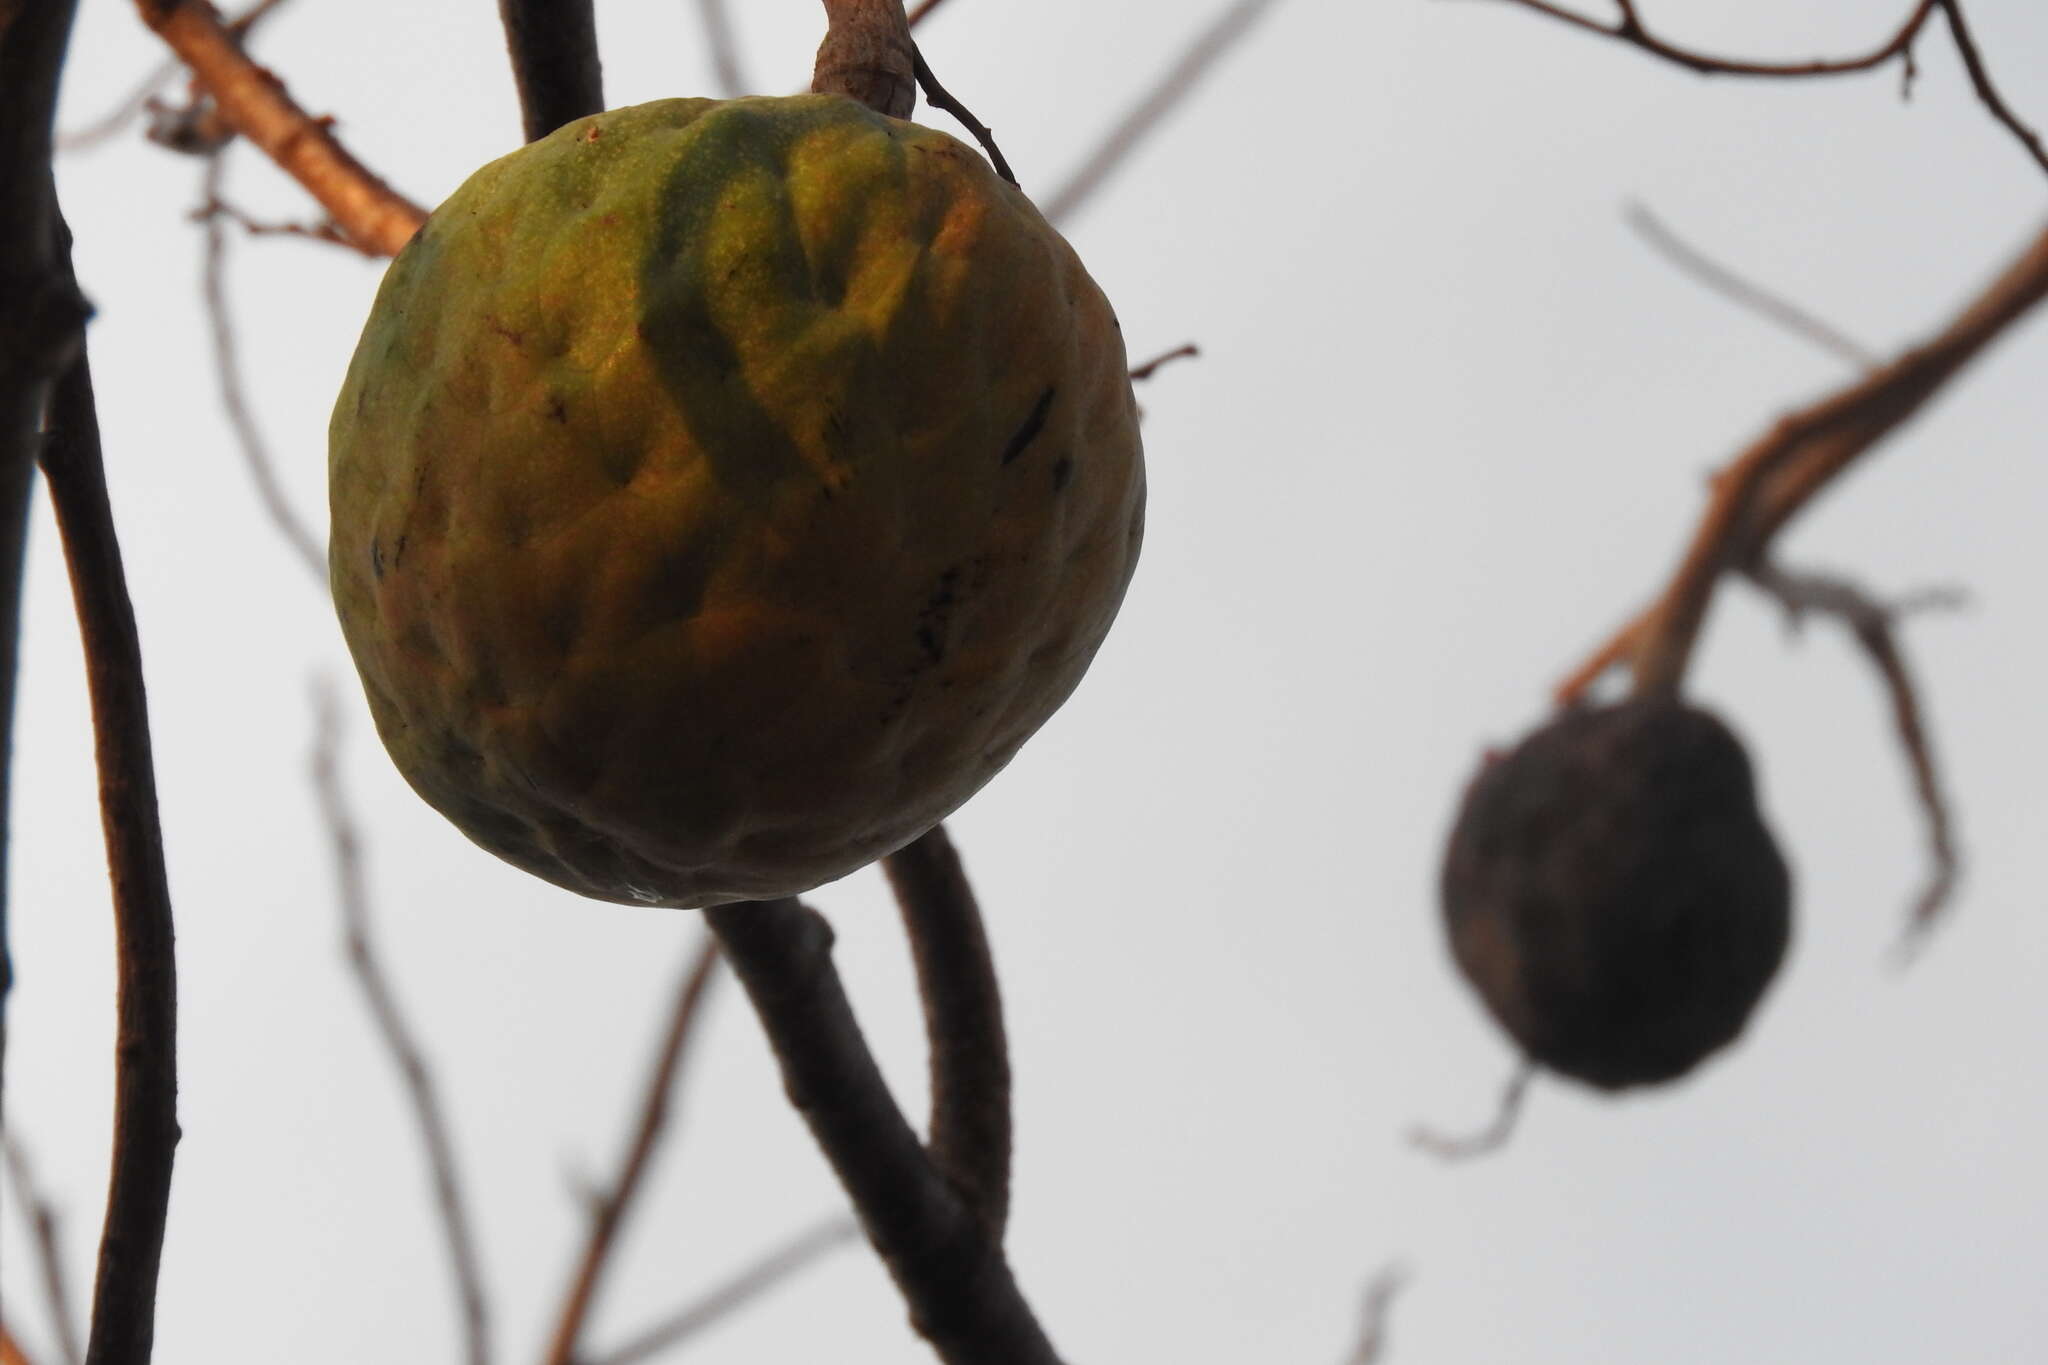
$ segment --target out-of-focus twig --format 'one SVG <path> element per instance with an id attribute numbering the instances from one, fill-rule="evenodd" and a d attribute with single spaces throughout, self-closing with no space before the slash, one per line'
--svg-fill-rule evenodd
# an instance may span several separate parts
<path id="1" fill-rule="evenodd" d="M 1890 698 L 1895 729 L 1908 762 L 1926 828 L 1931 867 L 1926 882 L 1913 901 L 1900 947 L 1902 957 L 1917 952 L 1949 903 L 1961 869 L 1952 818 L 1942 790 L 1936 758 L 1896 629 L 1901 617 L 1911 611 L 1960 605 L 1961 593 L 1937 589 L 1894 604 L 1879 601 L 1853 583 L 1834 575 L 1791 571 L 1767 560 L 1745 567 L 1746 576 L 1781 605 L 1795 624 L 1809 612 L 1841 620 L 1876 668 Z"/>
<path id="2" fill-rule="evenodd" d="M 1379 1365 L 1385 1353 L 1388 1323 L 1392 1302 L 1408 1282 L 1408 1273 L 1402 1266 L 1394 1265 L 1381 1270 L 1368 1284 L 1363 1294 L 1359 1332 L 1355 1347 L 1346 1360 L 1346 1365 Z"/>
<path id="3" fill-rule="evenodd" d="M 1154 87 L 1133 107 L 1061 186 L 1045 199 L 1042 209 L 1047 219 L 1056 223 L 1071 217 L 1103 184 L 1159 122 L 1187 97 L 1216 63 L 1232 49 L 1277 0 L 1233 0 L 1217 18 L 1195 38 Z"/>
<path id="4" fill-rule="evenodd" d="M 1658 58 L 1702 75 L 1797 79 L 1840 76 L 1865 72 L 1896 60 L 1904 64 L 1909 83 L 1914 73 L 1914 46 L 1936 11 L 1944 16 L 1980 102 L 2043 170 L 2048 170 L 2048 153 L 2038 136 L 2011 111 L 1993 85 L 1963 16 L 1961 0 L 1916 0 L 1903 22 L 1879 45 L 1853 57 L 1795 62 L 1770 62 L 1716 56 L 1677 46 L 1651 33 L 1638 14 L 1633 0 L 1617 0 L 1618 17 L 1609 25 L 1547 0 L 1506 0 L 1511 3 L 1585 31 L 1632 46 Z"/>
<path id="5" fill-rule="evenodd" d="M 37 1183 L 27 1154 L 11 1130 L 0 1131 L 0 1147 L 4 1147 L 5 1164 L 21 1211 L 28 1224 L 42 1277 L 47 1312 L 63 1365 L 80 1365 L 82 1358 L 62 1255 L 58 1212 Z"/>
<path id="6" fill-rule="evenodd" d="M 223 118 L 317 199 L 356 245 L 381 254 L 394 256 L 424 220 L 425 212 L 392 189 L 344 149 L 330 130 L 331 120 L 315 118 L 299 107 L 274 75 L 254 64 L 208 4 L 185 0 L 135 0 L 142 18 L 190 68 L 196 80 L 215 101 Z"/>
<path id="7" fill-rule="evenodd" d="M 225 156 L 222 150 L 208 159 L 204 183 L 204 202 L 199 213 L 204 233 L 202 293 L 213 344 L 216 374 L 223 404 L 245 464 L 265 512 L 294 555 L 323 587 L 328 579 L 324 546 L 290 506 L 243 389 L 239 351 L 225 293 L 225 233 L 220 208 Z"/>
<path id="8" fill-rule="evenodd" d="M 1005 182 L 1019 188 L 1015 174 L 994 139 L 992 130 L 978 120 L 965 105 L 942 86 L 914 43 L 912 48 L 914 75 L 930 106 L 949 112 L 975 138 L 988 155 L 997 173 Z"/>
<path id="9" fill-rule="evenodd" d="M 1149 380 L 1164 365 L 1180 359 L 1198 357 L 1201 353 L 1195 343 L 1186 343 L 1155 356 L 1130 370 L 1129 377 L 1134 383 Z"/>
<path id="10" fill-rule="evenodd" d="M 155 1299 L 179 1128 L 176 1110 L 176 980 L 172 910 L 165 867 L 139 638 L 107 495 L 95 398 L 84 348 L 56 387 L 40 459 L 64 549 L 84 650 L 94 726 L 102 818 L 113 897 L 118 963 L 115 1104 L 112 1168 L 86 1355 L 87 1365 L 147 1365 L 153 1341 Z"/>
<path id="11" fill-rule="evenodd" d="M 712 60 L 714 78 L 721 95 L 727 98 L 738 98 L 753 89 L 743 71 L 738 45 L 724 0 L 699 0 L 699 12 Z"/>
<path id="12" fill-rule="evenodd" d="M 603 109 L 601 65 L 598 52 L 592 0 L 498 0 L 521 110 L 525 140 L 534 141 L 575 119 Z"/>
<path id="13" fill-rule="evenodd" d="M 170 58 L 149 72 L 126 97 L 106 114 L 81 129 L 57 135 L 56 144 L 58 150 L 66 152 L 85 150 L 107 141 L 153 105 L 159 93 L 185 68 L 177 58 Z M 227 23 L 227 31 L 245 44 L 256 25 L 278 7 L 284 0 L 260 0 Z"/>
<path id="14" fill-rule="evenodd" d="M 2048 230 L 2044 230 L 1936 335 L 1828 397 L 1778 420 L 1716 477 L 1710 502 L 1679 565 L 1658 599 L 1617 631 L 1558 685 L 1555 696 L 1560 705 L 1572 704 L 1612 665 L 1629 664 L 1637 693 L 1675 690 L 1685 671 L 1722 571 L 1763 559 L 1775 534 L 1828 484 L 1912 417 L 1980 352 L 2048 294 Z"/>
<path id="15" fill-rule="evenodd" d="M 987 1225 L 990 1236 L 1000 1241 L 1007 1218 L 1012 1147 L 1011 1072 L 995 965 L 978 904 L 943 824 L 884 859 L 884 870 L 897 899 L 913 955 L 928 1039 L 931 1116 L 926 1146 L 939 1172 Z"/>
<path id="16" fill-rule="evenodd" d="M 927 16 L 940 7 L 944 0 L 923 0 L 920 4 L 908 14 L 907 21 L 910 26 L 914 27 L 924 20 Z"/>
<path id="17" fill-rule="evenodd" d="M 34 1365 L 33 1361 L 25 1352 L 4 1322 L 0 1322 L 0 1365 Z"/>
<path id="18" fill-rule="evenodd" d="M 1641 202 L 1631 202 L 1624 210 L 1625 223 L 1648 245 L 1689 278 L 1858 369 L 1874 369 L 1880 362 L 1876 354 L 1812 313 L 1717 262 L 1675 232 Z"/>
<path id="19" fill-rule="evenodd" d="M 1536 1070 L 1532 1062 L 1524 1060 L 1515 1069 L 1501 1091 L 1494 1116 L 1485 1128 L 1468 1135 L 1449 1135 L 1421 1126 L 1411 1128 L 1408 1135 L 1412 1145 L 1443 1160 L 1464 1160 L 1491 1154 L 1501 1149 L 1513 1136 L 1524 1108 L 1527 1092 Z"/>
<path id="20" fill-rule="evenodd" d="M 347 957 L 381 1039 L 397 1067 L 426 1154 L 435 1201 L 456 1289 L 468 1365 L 487 1365 L 491 1358 L 491 1323 L 477 1250 L 462 1192 L 452 1138 L 431 1073 L 380 964 L 373 945 L 360 839 L 339 775 L 340 714 L 331 689 L 323 683 L 314 690 L 315 739 L 309 771 L 334 855 L 338 899 L 343 918 Z"/>
<path id="21" fill-rule="evenodd" d="M 694 951 L 684 973 L 670 1021 L 648 1079 L 642 1104 L 622 1162 L 610 1189 L 594 1195 L 590 1201 L 590 1229 L 560 1310 L 551 1344 L 544 1358 L 548 1365 L 571 1365 L 577 1358 L 577 1344 L 600 1283 L 668 1119 L 673 1091 L 706 994 L 719 962 L 716 941 L 707 935 Z"/>
<path id="22" fill-rule="evenodd" d="M 779 1062 L 786 1093 L 811 1128 L 910 1310 L 911 1321 L 947 1365 L 1057 1365 L 1057 1356 L 1018 1288 L 1004 1255 L 983 1221 L 944 1180 L 894 1101 L 864 1040 L 831 959 L 832 932 L 822 917 L 794 899 L 715 906 L 704 913 L 759 1017 Z"/>
<path id="23" fill-rule="evenodd" d="M 683 1343 L 785 1281 L 829 1252 L 858 1238 L 859 1225 L 842 1215 L 835 1215 L 807 1229 L 677 1313 L 632 1338 L 622 1346 L 587 1361 L 583 1365 L 634 1365 Z"/>

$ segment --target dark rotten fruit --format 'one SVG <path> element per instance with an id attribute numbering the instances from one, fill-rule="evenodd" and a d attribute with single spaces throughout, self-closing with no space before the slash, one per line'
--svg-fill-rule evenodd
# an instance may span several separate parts
<path id="1" fill-rule="evenodd" d="M 1470 786 L 1451 837 L 1442 874 L 1442 904 L 1454 959 L 1494 1015 L 1536 1064 L 1607 1090 L 1667 1081 L 1684 1074 L 1739 1034 L 1782 961 L 1790 930 L 1790 884 L 1787 868 L 1758 811 L 1751 765 L 1738 739 L 1714 716 L 1674 700 L 1651 698 L 1564 713 L 1502 756 L 1490 757 Z"/>

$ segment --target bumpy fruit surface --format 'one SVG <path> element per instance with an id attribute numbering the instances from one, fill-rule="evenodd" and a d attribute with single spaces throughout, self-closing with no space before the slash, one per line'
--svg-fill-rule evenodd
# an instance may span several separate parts
<path id="1" fill-rule="evenodd" d="M 1750 762 L 1738 739 L 1713 715 L 1670 699 L 1650 698 L 1565 713 L 1482 767 L 1465 796 L 1441 874 L 1443 910 L 1455 961 L 1498 1020 L 1537 1064 L 1608 1090 L 1675 1079 L 1738 1036 L 1779 966 L 1790 934 L 1790 876 L 1759 811 Z"/>
<path id="2" fill-rule="evenodd" d="M 684 907 L 796 893 L 848 872 L 914 838 L 978 790 L 1069 695 L 1104 639 L 1136 563 L 1145 493 L 1136 412 L 1116 317 L 1073 253 L 1029 203 L 954 139 L 833 97 L 663 101 L 589 117 L 480 170 L 436 212 L 388 271 L 331 421 L 331 578 L 341 621 L 385 744 L 414 789 L 484 848 L 551 881 L 598 898 Z"/>

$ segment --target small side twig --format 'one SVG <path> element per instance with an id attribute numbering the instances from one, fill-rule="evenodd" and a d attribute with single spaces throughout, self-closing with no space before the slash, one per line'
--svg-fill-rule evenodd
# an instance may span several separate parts
<path id="1" fill-rule="evenodd" d="M 290 506 L 264 439 L 259 432 L 243 386 L 238 346 L 226 296 L 225 275 L 226 236 L 220 206 L 223 186 L 225 151 L 220 151 L 208 158 L 203 186 L 204 202 L 199 212 L 204 232 L 202 296 L 213 344 L 216 374 L 222 404 L 263 509 L 297 560 L 305 566 L 324 589 L 327 579 L 326 554 L 321 542 Z"/>
<path id="2" fill-rule="evenodd" d="M 588 1361 L 584 1365 L 637 1365 L 663 1351 L 682 1344 L 789 1279 L 827 1253 L 859 1238 L 859 1224 L 839 1214 L 807 1229 L 672 1316 L 643 1331 L 618 1348 Z"/>
<path id="3" fill-rule="evenodd" d="M 1056 1354 L 1018 1288 L 1007 1261 L 983 1222 L 942 1177 L 894 1101 L 864 1040 L 831 959 L 832 932 L 822 917 L 794 899 L 717 906 L 704 913 L 760 1019 L 779 1062 L 785 1090 L 833 1167 L 910 1310 L 911 1322 L 947 1365 L 1057 1365 Z"/>
<path id="4" fill-rule="evenodd" d="M 1199 357 L 1200 353 L 1198 346 L 1193 343 L 1186 343 L 1157 355 L 1130 370 L 1129 377 L 1133 382 L 1142 382 L 1150 379 L 1163 366 L 1178 359 Z"/>
<path id="5" fill-rule="evenodd" d="M 592 0 L 499 0 L 499 8 L 521 109 L 524 139 L 535 141 L 571 121 L 603 109 L 602 80 Z"/>
<path id="6" fill-rule="evenodd" d="M 673 1091 L 699 1014 L 719 962 L 716 941 L 706 936 L 694 951 L 684 973 L 670 1021 L 650 1074 L 633 1132 L 611 1189 L 593 1194 L 590 1200 L 591 1222 L 584 1248 L 563 1299 L 551 1345 L 544 1358 L 548 1365 L 571 1365 L 577 1358 L 577 1343 L 617 1240 L 667 1123 Z"/>
<path id="7" fill-rule="evenodd" d="M 995 965 L 977 900 L 942 824 L 883 860 L 885 872 L 897 899 L 912 951 L 928 1038 L 931 1111 L 927 1149 L 939 1172 L 986 1223 L 991 1237 L 1000 1241 L 1007 1218 L 1012 1147 L 1011 1072 Z"/>
<path id="8" fill-rule="evenodd" d="M 1404 1267 L 1394 1265 L 1381 1270 L 1367 1285 L 1362 1297 L 1358 1340 L 1344 1365 L 1379 1365 L 1385 1353 L 1388 1334 L 1387 1326 L 1393 1301 L 1408 1282 L 1410 1276 Z"/>
<path id="9" fill-rule="evenodd" d="M 1525 1106 L 1526 1095 L 1536 1071 L 1534 1063 L 1525 1059 L 1515 1069 L 1501 1091 L 1494 1116 L 1485 1128 L 1468 1135 L 1449 1135 L 1421 1126 L 1412 1127 L 1408 1135 L 1411 1145 L 1433 1156 L 1448 1161 L 1461 1161 L 1492 1154 L 1502 1149 L 1514 1134 Z"/>
<path id="10" fill-rule="evenodd" d="M 1189 45 L 1149 92 L 1125 115 L 1072 174 L 1042 205 L 1045 217 L 1056 224 L 1068 218 L 1098 190 L 1153 129 L 1184 100 L 1222 57 L 1244 38 L 1276 0 L 1234 0 Z"/>
<path id="11" fill-rule="evenodd" d="M 909 26 L 914 28 L 933 12 L 938 9 L 945 0 L 924 0 L 909 13 L 907 22 Z"/>
<path id="12" fill-rule="evenodd" d="M 0 1147 L 4 1147 L 5 1164 L 24 1218 L 28 1221 L 43 1282 L 46 1309 L 63 1365 L 80 1365 L 82 1358 L 63 1261 L 58 1211 L 37 1184 L 28 1156 L 12 1131 L 0 1132 Z"/>
<path id="13" fill-rule="evenodd" d="M 912 51 L 914 75 L 929 104 L 951 114 L 977 141 L 988 155 L 998 175 L 1015 188 L 1021 188 L 1009 164 L 994 140 L 992 130 L 982 123 L 955 97 L 942 86 L 913 42 Z"/>
<path id="14" fill-rule="evenodd" d="M 104 142 L 120 132 L 136 118 L 153 107 L 159 94 L 185 67 L 176 57 L 165 61 L 148 73 L 125 98 L 106 114 L 81 129 L 57 135 L 56 144 L 59 151 L 71 152 L 88 149 Z M 259 0 L 227 24 L 227 31 L 244 44 L 256 25 L 280 5 L 284 0 Z"/>
<path id="15" fill-rule="evenodd" d="M 1795 336 L 1862 370 L 1874 369 L 1880 362 L 1876 354 L 1808 311 L 1716 261 L 1678 235 L 1643 203 L 1631 202 L 1624 211 L 1625 222 L 1648 245 L 1680 271 L 1704 287 L 1761 316 Z"/>
<path id="16" fill-rule="evenodd" d="M 491 1358 L 490 1318 L 477 1250 L 461 1188 L 452 1139 L 431 1073 L 377 958 L 371 938 L 370 913 L 362 863 L 361 839 L 341 785 L 339 770 L 340 714 L 331 689 L 323 683 L 314 691 L 315 738 L 309 770 L 334 857 L 338 899 L 343 918 L 347 958 L 382 1042 L 396 1064 L 426 1155 L 439 1218 L 455 1283 L 468 1365 L 487 1365 Z"/>
<path id="17" fill-rule="evenodd" d="M 1901 617 L 1911 611 L 1959 606 L 1962 595 L 1954 590 L 1933 590 L 1899 602 L 1883 603 L 1845 579 L 1826 574 L 1790 571 L 1767 560 L 1746 567 L 1746 577 L 1781 605 L 1795 624 L 1808 612 L 1837 618 L 1851 633 L 1878 672 L 1890 699 L 1895 729 L 1908 763 L 1925 823 L 1931 867 L 1926 882 L 1912 903 L 1899 952 L 1906 957 L 1922 946 L 1949 903 L 1962 869 L 1952 819 L 1942 788 L 1936 758 L 1896 629 Z"/>
<path id="18" fill-rule="evenodd" d="M 738 45 L 725 0 L 699 0 L 699 12 L 711 55 L 715 82 L 724 98 L 734 98 L 745 95 L 752 87 L 743 71 Z"/>
<path id="19" fill-rule="evenodd" d="M 112 887 L 118 960 L 115 1108 L 112 1168 L 85 1358 L 88 1365 L 147 1365 L 153 1342 L 156 1294 L 177 1141 L 177 1000 L 172 907 L 167 883 L 139 638 L 107 494 L 96 405 L 86 354 L 82 348 L 54 394 L 40 463 L 55 511 L 84 648 L 94 727 L 102 820 Z"/>

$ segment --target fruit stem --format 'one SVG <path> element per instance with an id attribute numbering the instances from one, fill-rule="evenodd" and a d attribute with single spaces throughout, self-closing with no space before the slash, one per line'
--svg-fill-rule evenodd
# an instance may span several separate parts
<path id="1" fill-rule="evenodd" d="M 915 51 L 901 0 L 823 0 L 829 27 L 816 58 L 812 91 L 845 95 L 886 116 L 908 118 L 916 100 Z"/>

